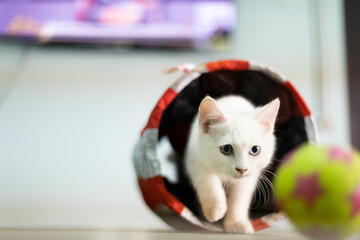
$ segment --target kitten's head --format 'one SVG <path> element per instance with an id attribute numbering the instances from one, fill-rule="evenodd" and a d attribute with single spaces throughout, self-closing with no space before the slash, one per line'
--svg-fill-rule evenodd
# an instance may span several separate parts
<path id="1" fill-rule="evenodd" d="M 273 132 L 276 118 L 280 105 L 280 101 L 276 99 L 264 106 L 256 109 L 252 107 L 243 99 L 236 101 L 235 98 L 229 101 L 229 99 L 216 101 L 210 97 L 206 97 L 199 106 L 199 113 L 200 137 L 203 144 L 204 162 L 208 167 L 218 173 L 235 178 L 239 178 L 258 174 L 270 164 L 275 147 L 275 138 Z M 238 105 L 247 103 L 248 111 L 243 112 L 243 108 Z"/>

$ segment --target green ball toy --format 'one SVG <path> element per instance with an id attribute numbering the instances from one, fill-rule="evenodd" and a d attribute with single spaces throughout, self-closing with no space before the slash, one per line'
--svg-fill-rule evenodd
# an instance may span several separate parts
<path id="1" fill-rule="evenodd" d="M 274 182 L 275 188 L 280 206 L 294 224 L 299 231 L 311 238 L 318 239 L 343 239 L 360 230 L 360 154 L 353 149 L 348 149 L 335 146 L 326 146 L 320 147 L 316 145 L 308 144 L 304 144 L 286 155 L 282 164 L 276 173 L 277 177 Z"/>

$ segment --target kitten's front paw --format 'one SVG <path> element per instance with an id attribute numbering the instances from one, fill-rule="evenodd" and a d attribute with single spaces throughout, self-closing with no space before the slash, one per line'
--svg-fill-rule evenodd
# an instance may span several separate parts
<path id="1" fill-rule="evenodd" d="M 253 234 L 254 233 L 254 229 L 250 221 L 241 221 L 229 220 L 225 220 L 224 222 L 224 226 L 225 232 L 232 233 Z"/>
<path id="2" fill-rule="evenodd" d="M 203 208 L 204 215 L 207 220 L 211 222 L 215 222 L 223 218 L 227 210 L 227 208 L 226 204 L 219 204 L 219 203 L 217 204 L 209 205 Z"/>

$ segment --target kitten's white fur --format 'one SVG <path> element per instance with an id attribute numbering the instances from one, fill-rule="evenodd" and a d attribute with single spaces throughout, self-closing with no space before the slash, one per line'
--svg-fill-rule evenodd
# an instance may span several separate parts
<path id="1" fill-rule="evenodd" d="M 244 98 L 237 96 L 227 96 L 216 100 L 209 97 L 204 98 L 199 108 L 199 112 L 192 126 L 185 156 L 185 165 L 187 173 L 197 193 L 205 218 L 212 223 L 225 217 L 223 223 L 225 232 L 238 233 L 253 233 L 254 229 L 249 219 L 249 208 L 261 171 L 268 166 L 271 161 L 275 146 L 275 138 L 273 132 L 276 116 L 281 102 L 277 99 L 262 107 L 256 108 Z M 231 155 L 225 155 L 220 151 L 220 147 L 228 144 L 232 145 L 233 151 Z M 256 157 L 248 153 L 252 146 L 260 146 L 260 152 Z M 248 169 L 243 174 L 235 169 Z"/>

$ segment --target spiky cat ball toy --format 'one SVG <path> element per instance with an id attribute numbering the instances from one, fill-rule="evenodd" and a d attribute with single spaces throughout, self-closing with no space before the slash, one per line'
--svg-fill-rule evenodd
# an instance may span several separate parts
<path id="1" fill-rule="evenodd" d="M 320 147 L 316 145 L 306 144 L 289 153 L 285 158 L 283 163 L 278 170 L 276 179 L 274 184 L 279 202 L 281 207 L 287 214 L 298 230 L 308 236 L 315 239 L 342 239 L 360 230 L 360 154 L 353 149 L 348 149 L 335 146 L 326 146 Z"/>

